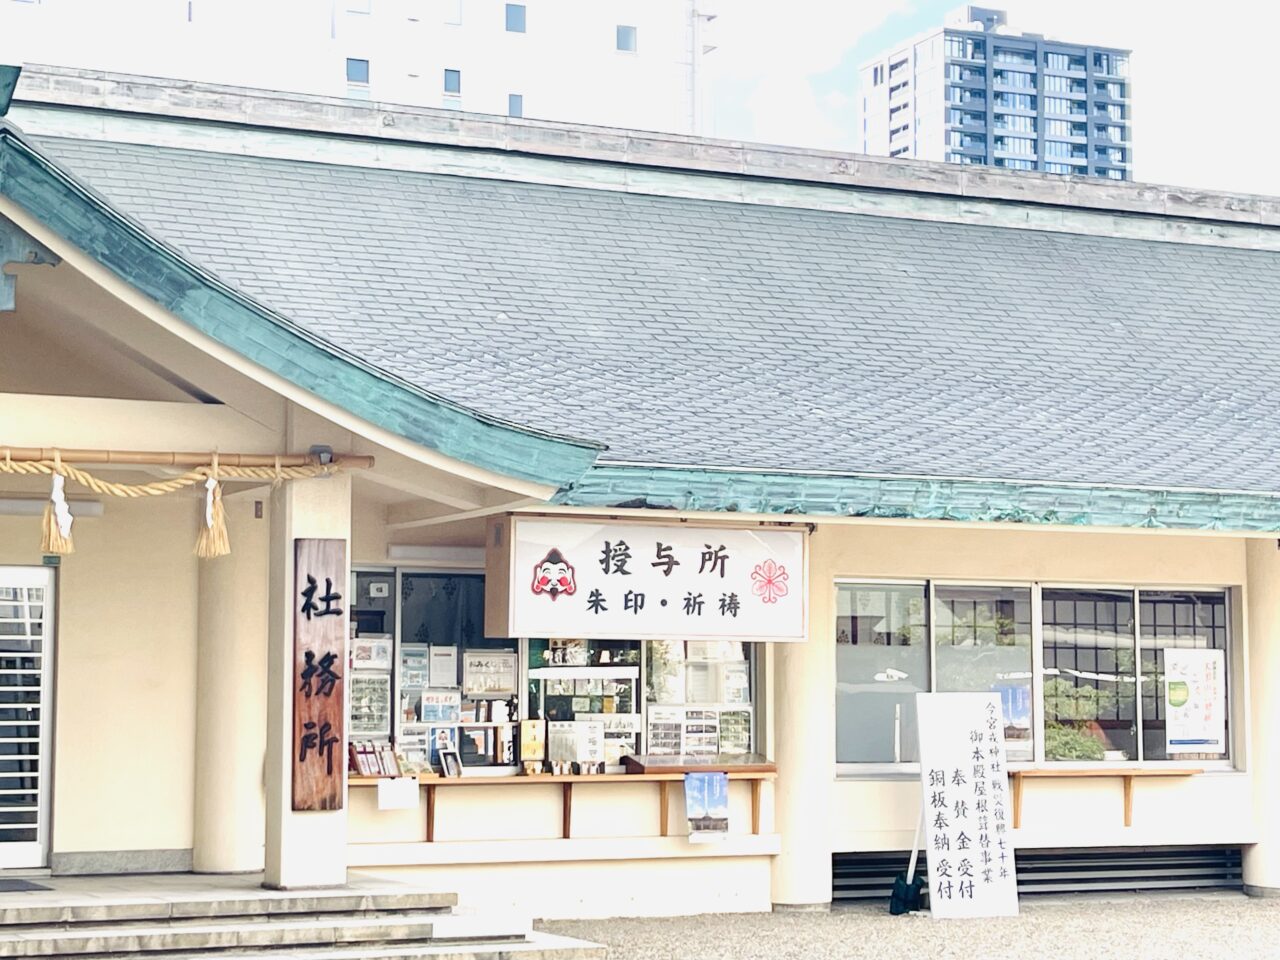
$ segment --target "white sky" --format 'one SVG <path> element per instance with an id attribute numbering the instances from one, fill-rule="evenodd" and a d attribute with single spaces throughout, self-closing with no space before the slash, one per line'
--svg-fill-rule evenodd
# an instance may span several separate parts
<path id="1" fill-rule="evenodd" d="M 1135 176 L 1143 181 L 1222 191 L 1280 195 L 1280 135 L 1273 105 L 1280 88 L 1280 1 L 1264 0 L 993 0 L 985 5 L 1009 10 L 1010 28 L 1068 40 L 1131 48 L 1132 118 Z M 956 0 L 695 0 L 700 8 L 720 13 L 705 37 L 718 47 L 703 60 L 703 81 L 713 122 L 705 132 L 709 135 L 798 146 L 854 150 L 858 63 L 893 43 L 942 24 L 947 11 L 960 5 Z M 20 37 L 0 34 L 0 63 L 23 57 Z M 260 0 L 264 15 L 323 0 Z M 178 14 L 186 7 L 175 0 L 131 0 Z M 66 41 L 95 42 L 102 50 L 101 32 L 88 27 Z M 58 0 L 91 11 L 97 0 Z M 76 62 L 75 57 L 48 57 L 42 53 L 35 61 Z M 554 4 L 558 0 L 526 0 Z"/>
<path id="2" fill-rule="evenodd" d="M 1057 0 L 995 0 L 984 5 L 1009 10 L 1010 28 L 1068 40 L 1132 48 L 1131 68 L 1135 175 L 1138 180 L 1206 189 L 1280 195 L 1280 136 L 1274 103 L 1280 88 L 1280 3 L 1270 0 Z M 723 45 L 706 60 L 715 93 L 716 135 L 808 146 L 853 148 L 856 60 L 878 51 L 860 48 L 860 41 L 894 14 L 909 34 L 942 22 L 942 13 L 960 3 L 931 0 L 722 0 L 718 28 Z"/>

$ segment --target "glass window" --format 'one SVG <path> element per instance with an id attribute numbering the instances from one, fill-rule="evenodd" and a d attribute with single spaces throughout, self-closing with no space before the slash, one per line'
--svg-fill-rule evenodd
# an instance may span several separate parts
<path id="1" fill-rule="evenodd" d="M 459 70 L 453 69 L 444 69 L 444 93 L 460 94 L 461 75 Z"/>
<path id="2" fill-rule="evenodd" d="M 369 83 L 369 60 L 348 58 L 346 61 L 346 74 L 348 83 L 356 83 L 365 84 Z"/>
<path id="3" fill-rule="evenodd" d="M 1171 753 L 1167 750 L 1166 731 L 1165 659 L 1167 650 L 1174 649 L 1223 650 L 1222 667 L 1225 677 L 1228 634 L 1228 612 L 1225 594 L 1220 592 L 1164 592 L 1144 591 L 1139 596 L 1140 652 L 1142 687 L 1143 760 L 1191 760 L 1224 759 L 1226 752 L 1207 753 L 1190 750 Z M 1224 705 L 1224 716 L 1229 717 L 1229 709 Z"/>
<path id="4" fill-rule="evenodd" d="M 627 52 L 637 52 L 637 28 L 634 26 L 622 25 L 618 25 L 616 31 L 616 46 L 617 50 Z"/>
<path id="5" fill-rule="evenodd" d="M 394 637 L 396 631 L 395 578 L 394 572 L 360 572 L 354 574 L 354 599 L 350 610 L 356 637 Z"/>
<path id="6" fill-rule="evenodd" d="M 1136 716 L 1134 611 L 1131 591 L 1045 589 L 1043 593 L 1043 662 L 1046 760 L 1138 760 Z"/>
<path id="7" fill-rule="evenodd" d="M 836 632 L 837 761 L 842 763 L 914 761 L 919 758 L 913 695 L 919 692 L 997 692 L 1001 698 L 1009 761 L 1191 761 L 1228 760 L 1229 749 L 1218 750 L 1217 736 L 1229 734 L 1229 700 L 1220 703 L 1223 724 L 1212 733 L 1173 728 L 1175 749 L 1169 748 L 1169 704 L 1193 703 L 1199 689 L 1212 690 L 1216 671 L 1224 698 L 1228 691 L 1229 606 L 1226 591 L 1139 591 L 1115 588 L 1044 588 L 1039 635 L 1033 622 L 1031 585 L 858 584 L 838 586 Z M 1043 700 L 1035 703 L 1033 648 L 1041 645 Z M 1000 157 L 996 165 L 1030 170 L 1032 162 Z M 1171 661 L 1174 651 L 1218 651 Z M 1050 173 L 1070 173 L 1075 169 L 1064 164 L 1047 164 Z M 1036 728 L 1043 722 L 1043 747 L 1037 747 Z M 1191 682 L 1207 675 L 1208 683 Z"/>
<path id="8" fill-rule="evenodd" d="M 642 728 L 640 678 L 641 643 L 637 641 L 596 640 L 532 639 L 528 641 L 529 688 L 529 718 L 551 721 L 590 720 L 604 724 L 604 761 L 607 767 L 619 767 L 624 756 L 641 752 Z M 703 723 L 698 714 L 696 728 L 689 736 L 694 741 L 711 726 L 710 721 Z M 665 752 L 678 753 L 682 740 L 677 740 L 677 748 Z M 687 732 L 680 723 L 681 738 Z"/>
<path id="9" fill-rule="evenodd" d="M 1035 140 L 1021 137 L 996 137 L 996 149 L 1016 154 L 1035 155 Z"/>
<path id="10" fill-rule="evenodd" d="M 463 763 L 469 766 L 508 765 L 515 762 L 515 730 L 518 724 L 518 640 L 484 637 L 484 578 L 480 575 L 419 573 L 402 573 L 399 660 L 397 747 L 406 755 L 438 764 L 438 748 L 446 741 L 458 749 Z"/>
<path id="11" fill-rule="evenodd" d="M 925 585 L 840 585 L 837 598 L 836 665 L 837 758 L 839 762 L 879 762 L 918 761 L 914 695 L 929 689 Z"/>
<path id="12" fill-rule="evenodd" d="M 523 96 L 520 94 L 508 94 L 508 117 L 519 118 L 523 117 Z"/>
<path id="13" fill-rule="evenodd" d="M 645 643 L 647 720 L 646 751 L 650 753 L 691 753 L 745 755 L 753 752 L 755 734 L 751 645 L 733 641 L 652 641 Z"/>
<path id="14" fill-rule="evenodd" d="M 939 692 L 999 692 L 1003 709 L 1007 756 L 1010 761 L 1033 760 L 1032 647 L 1031 591 L 1029 587 L 1001 587 L 937 586 L 934 592 L 935 690 Z"/>
<path id="15" fill-rule="evenodd" d="M 522 4 L 514 4 L 508 3 L 505 7 L 505 13 L 506 31 L 522 33 L 526 32 L 526 7 Z"/>

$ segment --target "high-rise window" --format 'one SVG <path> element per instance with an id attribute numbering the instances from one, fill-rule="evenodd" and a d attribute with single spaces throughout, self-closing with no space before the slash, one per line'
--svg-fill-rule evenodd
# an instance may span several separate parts
<path id="1" fill-rule="evenodd" d="M 1062 175 L 1072 174 L 1075 168 L 1068 164 L 1052 162 L 1046 162 L 1043 167 L 1044 172 Z"/>
<path id="2" fill-rule="evenodd" d="M 1074 71 L 1083 72 L 1085 68 L 1085 57 L 1056 52 L 1045 53 L 1045 65 L 1047 69 L 1058 71 Z"/>
<path id="3" fill-rule="evenodd" d="M 948 110 L 948 123 L 956 125 L 981 125 L 985 123 L 985 119 L 982 114 L 974 113 L 953 108 Z"/>
<path id="4" fill-rule="evenodd" d="M 523 96 L 520 94 L 508 94 L 508 116 L 514 118 L 519 118 L 523 117 Z"/>
<path id="5" fill-rule="evenodd" d="M 505 7 L 506 32 L 526 33 L 526 8 L 524 4 L 507 3 Z"/>
<path id="6" fill-rule="evenodd" d="M 452 69 L 444 69 L 444 92 L 448 94 L 460 94 L 461 78 L 460 70 Z"/>
<path id="7" fill-rule="evenodd" d="M 1009 86 L 1024 88 L 1036 88 L 1035 75 L 1021 71 L 997 70 L 995 74 L 995 82 Z"/>
<path id="8" fill-rule="evenodd" d="M 1028 50 L 1019 50 L 998 47 L 994 48 L 994 58 L 997 62 L 1035 66 L 1035 53 Z"/>
<path id="9" fill-rule="evenodd" d="M 1035 155 L 1035 140 L 1021 137 L 1004 136 L 996 138 L 995 145 L 996 149 L 1015 154 Z"/>
<path id="10" fill-rule="evenodd" d="M 637 29 L 635 26 L 623 25 L 618 25 L 616 29 L 616 46 L 617 50 L 625 52 L 637 52 Z"/>
<path id="11" fill-rule="evenodd" d="M 985 78 L 985 67 L 971 67 L 953 63 L 947 66 L 947 80 L 954 82 L 983 82 Z"/>
<path id="12" fill-rule="evenodd" d="M 1018 94 L 999 92 L 994 97 L 995 106 L 1006 109 L 1032 111 L 1036 111 L 1036 97 L 1028 94 Z"/>
<path id="13" fill-rule="evenodd" d="M 348 58 L 346 61 L 346 74 L 347 82 L 353 84 L 369 84 L 369 61 L 364 59 L 356 59 Z"/>
<path id="14" fill-rule="evenodd" d="M 984 60 L 984 45 L 983 41 L 961 36 L 946 36 L 944 50 L 945 56 L 952 58 L 978 60 Z"/>
<path id="15" fill-rule="evenodd" d="M 1036 119 L 1031 116 L 1007 114 L 996 114 L 994 118 L 994 124 L 997 129 L 1001 129 L 1032 133 L 1036 132 Z"/>
<path id="16" fill-rule="evenodd" d="M 1127 76 L 1128 57 L 1124 55 L 1097 53 L 1094 56 L 1094 68 L 1097 73 L 1115 76 Z"/>

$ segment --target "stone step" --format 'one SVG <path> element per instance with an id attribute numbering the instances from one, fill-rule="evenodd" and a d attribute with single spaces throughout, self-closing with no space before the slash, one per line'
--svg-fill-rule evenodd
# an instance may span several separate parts
<path id="1" fill-rule="evenodd" d="M 224 951 L 216 954 L 217 960 L 606 960 L 607 948 L 601 945 L 558 935 L 534 931 L 521 941 L 474 941 L 462 943 L 401 944 L 358 947 L 313 947 L 250 951 Z M 162 960 L 208 960 L 209 953 L 167 953 Z M 79 960 L 117 960 L 111 955 L 83 955 Z"/>
<path id="2" fill-rule="evenodd" d="M 364 916 L 324 915 L 282 918 L 267 916 L 213 920 L 180 919 L 139 923 L 88 924 L 76 923 L 65 926 L 12 927 L 0 933 L 0 957 L 59 957 L 101 954 L 213 951 L 237 951 L 288 948 L 308 948 L 413 942 L 427 944 L 444 940 L 522 941 L 531 933 L 531 921 L 426 912 Z"/>
<path id="3" fill-rule="evenodd" d="M 365 915 L 404 912 L 447 912 L 457 904 L 457 896 L 451 893 L 381 892 L 345 888 L 302 893 L 255 890 L 240 895 L 223 892 L 217 895 L 170 898 L 142 896 L 105 896 L 83 897 L 50 894 L 9 898 L 0 904 L 0 931 L 7 927 L 46 924 L 105 924 L 158 920 L 281 917 L 304 915 L 347 914 Z"/>

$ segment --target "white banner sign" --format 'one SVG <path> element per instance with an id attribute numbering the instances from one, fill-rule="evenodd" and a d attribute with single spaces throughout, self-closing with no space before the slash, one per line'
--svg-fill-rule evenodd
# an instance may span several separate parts
<path id="1" fill-rule="evenodd" d="M 622 639 L 671 638 L 800 641 L 806 637 L 806 534 L 798 531 L 601 523 L 515 518 L 510 571 L 510 636 Z"/>
<path id="2" fill-rule="evenodd" d="M 1168 649 L 1163 650 L 1166 717 L 1166 750 L 1169 755 L 1187 753 L 1226 753 L 1225 682 L 1225 651 L 1212 649 Z"/>
<path id="3" fill-rule="evenodd" d="M 925 838 L 930 886 L 930 907 L 934 918 L 1017 916 L 1018 906 L 1003 723 L 1000 695 L 992 693 L 922 693 L 916 695 Z"/>

